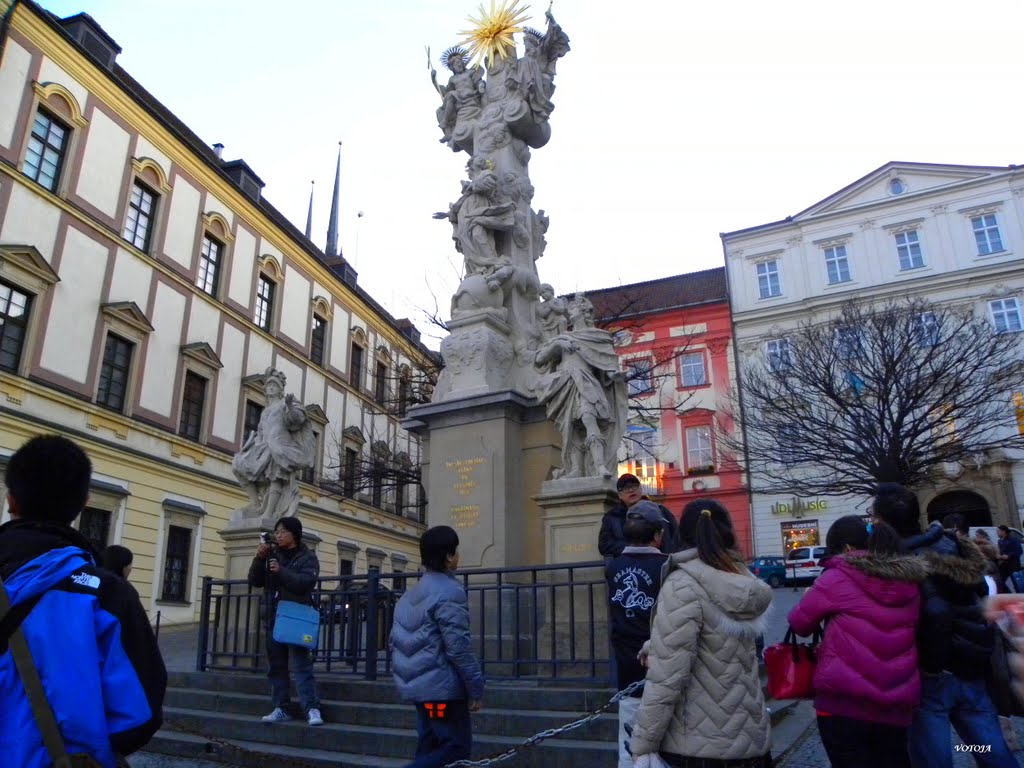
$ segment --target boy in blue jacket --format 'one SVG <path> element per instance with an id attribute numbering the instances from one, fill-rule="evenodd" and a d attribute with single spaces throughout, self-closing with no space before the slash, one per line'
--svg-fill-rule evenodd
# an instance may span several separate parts
<path id="1" fill-rule="evenodd" d="M 472 649 L 466 592 L 453 575 L 458 563 L 458 534 L 449 526 L 438 526 L 428 530 L 420 539 L 420 553 L 425 572 L 416 584 L 401 597 L 396 607 L 390 639 L 393 676 L 402 700 L 414 703 L 417 710 L 418 745 L 415 760 L 406 768 L 440 768 L 451 762 L 470 758 L 472 738 L 470 713 L 481 710 L 484 682 L 481 666 Z"/>
<path id="2" fill-rule="evenodd" d="M 82 449 L 66 438 L 53 435 L 32 438 L 11 457 L 6 470 L 7 502 L 12 520 L 0 527 L 0 573 L 12 608 L 0 625 L 0 743 L 3 764 L 23 768 L 47 768 L 51 764 L 7 643 L 12 633 L 20 625 L 51 708 L 60 726 L 67 754 L 86 754 L 104 768 L 118 766 L 119 758 L 143 747 L 162 724 L 162 704 L 166 686 L 166 670 L 147 616 L 135 590 L 120 577 L 98 567 L 90 544 L 70 525 L 86 505 L 92 466 Z"/>

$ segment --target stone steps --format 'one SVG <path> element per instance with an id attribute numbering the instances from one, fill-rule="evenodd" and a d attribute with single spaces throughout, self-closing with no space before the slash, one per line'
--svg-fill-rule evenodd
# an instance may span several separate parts
<path id="1" fill-rule="evenodd" d="M 229 713 L 246 717 L 256 723 L 271 710 L 267 695 L 231 693 L 198 689 L 173 688 L 168 690 L 165 707 Z M 365 727 L 386 723 L 392 727 L 414 731 L 416 726 L 415 708 L 407 704 L 354 701 L 336 701 L 322 699 L 321 712 L 326 722 Z M 482 711 L 473 715 L 474 732 L 511 737 L 520 737 L 545 730 L 567 719 L 567 712 L 557 710 L 510 710 L 488 701 Z M 573 731 L 574 737 L 587 740 L 614 741 L 617 733 L 617 715 L 612 711 Z"/>
<path id="2" fill-rule="evenodd" d="M 165 726 L 147 746 L 147 751 L 185 759 L 206 760 L 251 768 L 352 768 L 406 766 L 416 748 L 414 707 L 400 702 L 390 680 L 373 682 L 329 675 L 317 675 L 324 726 L 310 727 L 302 719 L 270 725 L 259 719 L 270 710 L 267 678 L 258 674 L 171 672 L 165 708 Z M 614 692 L 607 688 L 532 681 L 488 684 L 484 710 L 474 716 L 474 759 L 491 756 L 517 745 L 533 734 L 565 724 L 606 703 Z M 617 714 L 614 708 L 590 723 L 526 751 L 504 763 L 515 768 L 612 768 L 616 763 Z M 769 701 L 773 724 L 782 723 L 789 713 L 791 702 Z"/>

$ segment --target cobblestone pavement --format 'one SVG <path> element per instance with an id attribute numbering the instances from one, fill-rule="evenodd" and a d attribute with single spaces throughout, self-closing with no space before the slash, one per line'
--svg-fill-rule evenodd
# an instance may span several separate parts
<path id="1" fill-rule="evenodd" d="M 776 763 L 776 768 L 827 768 L 829 763 L 819 738 L 816 724 L 812 722 L 805 734 L 785 757 L 782 761 Z M 975 763 L 970 753 L 954 752 L 953 768 L 974 768 Z M 1024 745 L 1024 718 L 1013 718 L 1016 733 L 1019 744 Z M 1024 767 L 1024 749 L 1014 752 L 1018 760 Z M 952 741 L 954 745 L 961 743 L 955 732 Z"/>

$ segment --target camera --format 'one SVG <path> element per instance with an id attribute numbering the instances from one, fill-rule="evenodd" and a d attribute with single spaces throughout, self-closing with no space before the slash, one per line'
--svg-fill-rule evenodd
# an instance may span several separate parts
<path id="1" fill-rule="evenodd" d="M 270 534 L 267 532 L 260 532 L 260 540 L 261 544 L 270 544 Z"/>

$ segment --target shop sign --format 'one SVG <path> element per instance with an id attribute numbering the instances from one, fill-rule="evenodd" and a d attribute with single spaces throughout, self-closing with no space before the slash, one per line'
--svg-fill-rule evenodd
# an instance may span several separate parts
<path id="1" fill-rule="evenodd" d="M 773 505 L 770 510 L 772 515 L 783 516 L 790 516 L 797 519 L 804 517 L 807 512 L 817 512 L 827 510 L 827 500 L 821 499 L 814 499 L 807 502 L 794 496 L 790 503 L 779 502 Z"/>

